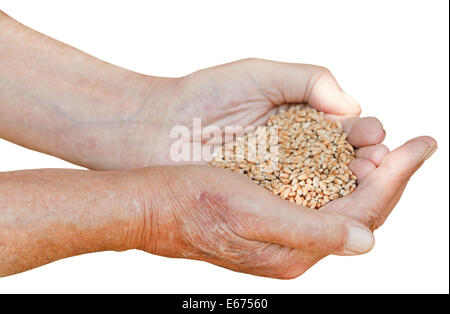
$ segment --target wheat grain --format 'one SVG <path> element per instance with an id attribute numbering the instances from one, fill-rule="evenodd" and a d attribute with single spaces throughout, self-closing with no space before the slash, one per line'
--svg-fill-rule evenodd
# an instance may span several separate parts
<path id="1" fill-rule="evenodd" d="M 344 131 L 340 121 L 333 121 L 326 119 L 322 113 L 306 105 L 291 106 L 289 110 L 270 116 L 267 126 L 257 128 L 256 132 L 247 134 L 242 137 L 224 145 L 217 151 L 214 158 L 209 164 L 215 167 L 227 169 L 246 175 L 256 183 L 266 188 L 282 198 L 301 205 L 316 209 L 340 197 L 347 195 L 356 189 L 356 177 L 347 166 L 355 157 L 355 151 L 351 144 L 346 140 L 347 136 Z M 274 129 L 278 136 L 274 138 Z"/>

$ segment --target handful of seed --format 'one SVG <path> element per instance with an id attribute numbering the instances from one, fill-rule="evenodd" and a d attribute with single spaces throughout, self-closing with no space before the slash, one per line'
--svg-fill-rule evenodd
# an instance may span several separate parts
<path id="1" fill-rule="evenodd" d="M 215 167 L 226 169 L 247 175 L 254 182 L 264 187 L 282 198 L 313 209 L 317 209 L 331 201 L 353 192 L 356 187 L 356 176 L 349 170 L 348 165 L 355 157 L 354 149 L 348 142 L 340 121 L 333 121 L 326 119 L 322 113 L 306 105 L 291 106 L 288 110 L 271 116 L 267 125 L 225 144 L 215 152 L 215 157 L 209 164 Z"/>

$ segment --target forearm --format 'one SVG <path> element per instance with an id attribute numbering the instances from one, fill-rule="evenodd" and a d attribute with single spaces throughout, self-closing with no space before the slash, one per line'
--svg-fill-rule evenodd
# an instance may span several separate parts
<path id="1" fill-rule="evenodd" d="M 149 109 L 146 106 L 158 84 L 165 80 L 146 76 L 106 63 L 71 47 L 32 30 L 15 21 L 0 11 L 0 137 L 26 147 L 56 156 L 83 166 L 99 169 L 114 168 L 111 164 L 132 156 L 133 152 L 128 150 L 128 157 L 124 153 L 127 149 L 116 149 L 124 146 L 139 125 L 139 116 Z"/>
<path id="2" fill-rule="evenodd" d="M 0 173 L 0 277 L 27 270 L 62 258 L 96 251 L 113 250 L 119 251 L 139 247 L 142 236 L 143 211 L 138 186 L 135 179 L 135 172 L 97 172 L 77 170 L 34 170 Z"/>

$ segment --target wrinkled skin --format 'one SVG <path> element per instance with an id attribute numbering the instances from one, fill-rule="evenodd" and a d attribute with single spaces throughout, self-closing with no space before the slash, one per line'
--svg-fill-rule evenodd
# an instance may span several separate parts
<path id="1" fill-rule="evenodd" d="M 374 230 L 381 226 L 397 202 L 409 178 L 423 162 L 436 148 L 434 140 L 428 137 L 420 137 L 410 141 L 385 156 L 376 169 L 361 180 L 354 193 L 329 203 L 316 211 L 289 202 L 273 196 L 270 192 L 253 183 L 244 176 L 225 170 L 200 166 L 158 167 L 159 177 L 164 178 L 157 193 L 166 196 L 161 199 L 152 195 L 147 199 L 143 198 L 146 210 L 143 215 L 147 220 L 143 228 L 141 248 L 151 253 L 173 257 L 181 257 L 202 260 L 237 271 L 263 276 L 285 279 L 294 278 L 300 275 L 322 258 L 329 254 L 350 255 L 345 246 L 348 235 L 348 225 L 363 226 Z M 144 176 L 141 182 L 144 191 L 149 183 Z M 366 160 L 375 165 L 377 160 Z M 155 199 L 161 200 L 155 203 Z"/>
<path id="2" fill-rule="evenodd" d="M 436 148 L 436 142 L 428 137 L 415 138 L 391 153 L 382 143 L 385 133 L 379 121 L 374 118 L 359 118 L 360 106 L 342 91 L 328 70 L 316 66 L 249 59 L 199 71 L 181 78 L 170 79 L 145 76 L 108 64 L 27 28 L 0 12 L 0 117 L 0 136 L 14 143 L 61 158 L 78 165 L 97 170 L 119 170 L 156 166 L 138 170 L 102 172 L 63 171 L 56 184 L 50 179 L 48 170 L 4 175 L 10 198 L 5 198 L 3 208 L 12 221 L 23 224 L 24 231 L 9 224 L 0 229 L 10 238 L 0 256 L 12 268 L 0 274 L 5 275 L 31 268 L 65 257 L 108 249 L 119 250 L 138 248 L 160 255 L 199 259 L 238 271 L 278 278 L 292 278 L 298 276 L 327 254 L 350 255 L 348 244 L 350 227 L 376 229 L 383 223 L 399 199 L 411 175 Z M 223 170 L 198 166 L 177 166 L 168 156 L 173 139 L 169 138 L 170 130 L 177 125 L 191 127 L 193 118 L 201 117 L 203 126 L 261 125 L 282 107 L 299 103 L 308 103 L 333 118 L 342 120 L 351 144 L 358 148 L 357 157 L 349 166 L 358 178 L 358 187 L 352 194 L 329 203 L 317 212 L 283 200 L 251 182 L 246 177 Z M 73 194 L 72 183 L 84 187 Z M 27 264 L 16 269 L 16 260 Z M 77 200 L 80 196 L 89 202 L 85 205 Z M 36 181 L 36 175 L 44 176 L 46 180 Z M 54 217 L 59 217 L 57 225 L 51 225 Z M 17 210 L 8 210 L 9 206 L 18 206 Z M 68 195 L 75 201 L 64 201 Z M 29 200 L 31 194 L 35 195 L 34 201 Z"/>

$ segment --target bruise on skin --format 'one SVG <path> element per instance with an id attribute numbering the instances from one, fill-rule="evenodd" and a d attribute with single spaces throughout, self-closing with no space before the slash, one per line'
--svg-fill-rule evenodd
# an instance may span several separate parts
<path id="1" fill-rule="evenodd" d="M 203 204 L 208 206 L 213 205 L 219 205 L 225 207 L 228 201 L 228 197 L 225 194 L 221 193 L 211 193 L 207 191 L 202 191 L 198 197 L 199 205 Z"/>
<path id="2" fill-rule="evenodd" d="M 236 259 L 243 253 L 260 244 L 258 241 L 253 241 L 242 238 L 235 231 L 242 227 L 238 221 L 240 217 L 235 217 L 231 211 L 228 203 L 230 198 L 222 193 L 216 193 L 203 190 L 197 194 L 198 196 L 192 199 L 190 206 L 183 206 L 183 210 L 189 210 L 180 216 L 179 226 L 183 229 L 185 237 L 183 243 L 191 250 L 204 255 L 218 258 L 227 256 L 231 259 Z"/>

